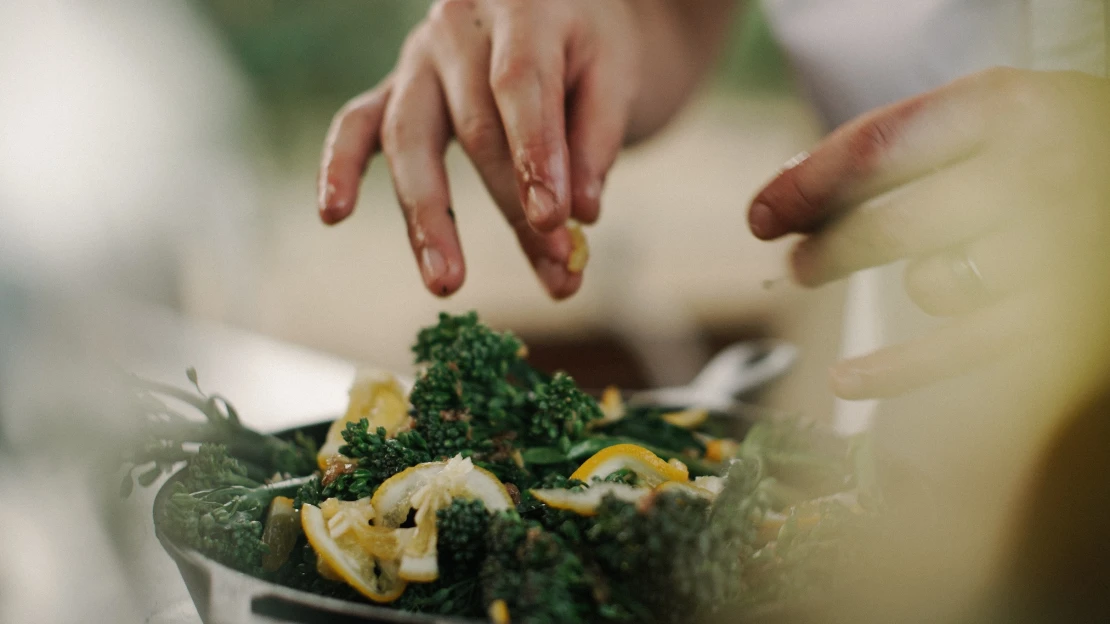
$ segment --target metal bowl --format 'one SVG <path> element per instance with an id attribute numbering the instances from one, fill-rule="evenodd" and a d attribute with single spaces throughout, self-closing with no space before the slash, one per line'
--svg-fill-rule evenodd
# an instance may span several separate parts
<path id="1" fill-rule="evenodd" d="M 220 564 L 196 551 L 175 544 L 161 529 L 162 511 L 175 483 L 183 476 L 179 471 L 169 478 L 158 491 L 153 506 L 155 533 L 162 546 L 176 563 L 204 624 L 272 624 L 276 622 L 293 622 L 305 624 L 368 624 L 428 624 L 439 623 L 476 624 L 477 620 L 407 612 L 388 607 L 331 598 L 271 583 Z M 746 611 L 730 621 L 742 621 L 748 624 L 777 624 L 789 622 L 809 621 L 814 611 L 821 612 L 820 605 L 810 602 L 804 605 L 773 604 Z M 920 478 L 901 463 L 884 459 L 882 463 L 883 480 L 900 488 L 909 483 L 917 490 L 921 485 Z M 290 438 L 298 432 L 322 442 L 331 420 L 279 433 L 280 437 Z"/>

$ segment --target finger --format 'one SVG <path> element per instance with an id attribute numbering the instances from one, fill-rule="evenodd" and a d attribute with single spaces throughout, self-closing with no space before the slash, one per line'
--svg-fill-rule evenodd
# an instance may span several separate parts
<path id="1" fill-rule="evenodd" d="M 1005 71 L 995 71 L 986 76 L 975 76 L 952 83 L 940 89 L 872 112 L 842 126 L 831 134 L 805 159 L 782 172 L 756 195 L 749 210 L 749 224 L 753 234 L 766 241 L 793 232 L 809 232 L 818 228 L 842 209 L 921 175 L 964 159 L 982 144 L 998 114 L 996 83 L 1009 79 Z"/>
<path id="2" fill-rule="evenodd" d="M 501 13 L 493 26 L 489 83 L 502 121 L 515 170 L 519 199 L 529 223 L 538 231 L 550 231 L 564 224 L 570 213 L 570 177 L 564 105 L 565 92 L 564 81 L 565 52 L 551 25 L 540 23 L 531 3 L 512 2 L 499 5 Z"/>
<path id="3" fill-rule="evenodd" d="M 538 277 L 548 293 L 554 300 L 563 300 L 575 294 L 580 288 L 583 280 L 582 271 L 570 268 L 572 254 L 575 248 L 573 236 L 567 226 L 560 226 L 550 232 L 536 232 L 525 220 L 517 220 L 512 226 L 525 253 Z"/>
<path id="4" fill-rule="evenodd" d="M 834 393 L 841 398 L 852 400 L 892 397 L 964 373 L 1005 355 L 1029 335 L 1029 329 L 1041 311 L 1038 300 L 1031 294 L 1026 293 L 993 306 L 979 310 L 925 336 L 860 357 L 838 362 L 830 372 Z"/>
<path id="5" fill-rule="evenodd" d="M 390 96 L 391 82 L 389 77 L 374 89 L 358 96 L 346 104 L 334 117 L 325 140 L 318 178 L 318 208 L 321 219 L 327 224 L 335 224 L 347 218 L 353 211 L 357 201 L 360 182 L 372 155 L 379 149 L 380 129 L 385 108 Z"/>
<path id="6" fill-rule="evenodd" d="M 562 299 L 574 294 L 581 284 L 581 276 L 567 268 L 573 246 L 569 234 L 562 225 L 547 233 L 536 232 L 529 223 L 522 206 L 508 144 L 489 84 L 490 46 L 482 43 L 488 34 L 481 30 L 488 21 L 471 4 L 462 2 L 445 2 L 438 5 L 430 24 L 436 44 L 433 48 L 438 73 L 445 93 L 456 138 L 474 164 L 488 191 L 514 231 L 523 250 L 546 290 L 553 298 Z"/>
<path id="7" fill-rule="evenodd" d="M 623 72 L 615 61 L 600 61 L 589 68 L 575 87 L 569 121 L 569 146 L 572 187 L 572 216 L 582 223 L 595 223 L 600 212 L 600 197 L 605 178 L 613 164 L 623 144 L 628 119 L 629 103 L 633 95 L 628 72 Z"/>
<path id="8" fill-rule="evenodd" d="M 911 299 L 927 313 L 939 316 L 963 314 L 999 300 L 1005 296 L 1040 283 L 1049 278 L 1055 271 L 1053 259 L 1044 231 L 1029 221 L 986 236 L 971 243 L 912 261 L 907 265 L 904 275 L 905 288 Z"/>
<path id="9" fill-rule="evenodd" d="M 448 183 L 443 157 L 449 137 L 449 125 L 443 95 L 431 65 L 423 65 L 410 72 L 399 72 L 383 126 L 383 150 L 388 161 L 398 200 L 406 219 L 410 241 L 426 286 L 434 294 L 444 297 L 453 293 L 462 285 L 465 274 L 465 266 L 451 208 Z"/>
<path id="10" fill-rule="evenodd" d="M 886 264 L 902 258 L 932 253 L 979 236 L 998 227 L 1019 210 L 1026 198 L 1004 195 L 1007 190 L 984 186 L 981 181 L 994 175 L 977 161 L 972 160 L 931 176 L 924 177 L 862 203 L 818 233 L 802 241 L 795 247 L 791 260 L 793 272 L 800 284 L 817 286 L 866 268 Z"/>

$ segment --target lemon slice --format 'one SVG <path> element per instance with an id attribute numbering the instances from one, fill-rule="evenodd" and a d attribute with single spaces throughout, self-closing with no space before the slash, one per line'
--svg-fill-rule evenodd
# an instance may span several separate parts
<path id="1" fill-rule="evenodd" d="M 510 624 L 511 620 L 509 611 L 506 602 L 500 598 L 492 602 L 487 610 L 491 624 Z"/>
<path id="2" fill-rule="evenodd" d="M 652 493 L 652 489 L 641 487 L 636 487 L 621 483 L 598 483 L 591 487 L 578 490 L 558 489 L 539 489 L 530 491 L 535 498 L 552 508 L 572 511 L 580 515 L 590 516 L 596 514 L 598 508 L 605 497 L 611 495 L 624 502 L 637 503 Z"/>
<path id="3" fill-rule="evenodd" d="M 379 559 L 362 547 L 354 530 L 341 530 L 334 537 L 321 508 L 306 503 L 301 510 L 302 527 L 309 542 L 328 571 L 339 577 L 372 601 L 380 603 L 392 602 L 403 594 L 406 584 L 399 576 L 397 562 Z"/>
<path id="4" fill-rule="evenodd" d="M 382 371 L 366 369 L 358 372 L 349 392 L 349 401 L 347 410 L 344 416 L 334 421 L 329 428 L 325 441 L 318 452 L 317 461 L 321 470 L 326 470 L 329 459 L 339 454 L 339 448 L 345 444 L 342 434 L 348 423 L 356 423 L 363 419 L 368 420 L 370 431 L 384 427 L 388 436 L 392 437 L 409 422 L 408 405 L 404 390 L 399 382 L 392 374 Z"/>
<path id="5" fill-rule="evenodd" d="M 678 492 L 702 498 L 711 501 L 716 498 L 716 493 L 689 482 L 675 481 L 668 481 L 658 485 L 654 490 L 657 493 Z"/>
<path id="6" fill-rule="evenodd" d="M 378 527 L 397 528 L 407 520 L 411 511 L 416 509 L 414 533 L 403 549 L 400 561 L 400 577 L 408 581 L 429 582 L 438 579 L 436 521 L 436 511 L 448 506 L 454 498 L 478 499 L 482 501 L 488 511 L 495 512 L 513 508 L 513 502 L 506 488 L 492 473 L 473 465 L 470 459 L 457 456 L 445 462 L 430 462 L 409 468 L 386 480 L 376 491 L 371 503 L 376 512 L 375 523 Z"/>
<path id="7" fill-rule="evenodd" d="M 599 407 L 604 417 L 591 423 L 592 427 L 597 427 L 611 424 L 620 420 L 625 416 L 626 410 L 620 390 L 615 386 L 608 386 L 603 392 L 599 402 Z"/>
<path id="8" fill-rule="evenodd" d="M 698 476 L 693 481 L 693 485 L 709 492 L 713 494 L 715 497 L 723 491 L 725 484 L 725 478 L 718 476 Z"/>
<path id="9" fill-rule="evenodd" d="M 669 424 L 686 429 L 694 429 L 705 423 L 708 418 L 709 414 L 708 410 L 702 409 L 688 409 L 679 411 L 672 412 L 662 415 L 662 419 Z"/>
<path id="10" fill-rule="evenodd" d="M 704 456 L 707 460 L 718 462 L 734 457 L 740 449 L 739 443 L 733 440 L 726 438 L 710 439 L 706 444 L 706 450 Z"/>
<path id="11" fill-rule="evenodd" d="M 667 462 L 643 447 L 631 444 L 620 444 L 603 449 L 589 458 L 569 478 L 589 483 L 595 478 L 602 479 L 619 470 L 628 469 L 638 475 L 643 485 L 653 487 L 665 481 L 689 481 L 689 473 L 685 465 L 677 461 Z"/>
<path id="12" fill-rule="evenodd" d="M 279 495 L 271 502 L 262 537 L 262 542 L 266 544 L 269 550 L 263 558 L 263 569 L 269 572 L 275 571 L 283 565 L 289 557 L 294 547 L 300 531 L 300 521 L 294 507 L 293 499 Z"/>
<path id="13" fill-rule="evenodd" d="M 368 526 L 357 534 L 359 543 L 364 549 L 380 559 L 399 560 L 414 536 L 415 528 L 392 528 Z"/>
<path id="14" fill-rule="evenodd" d="M 572 273 L 579 273 L 583 272 L 587 265 L 590 257 L 590 253 L 587 239 L 580 224 L 572 221 L 567 223 L 567 229 L 570 235 L 572 244 L 572 250 L 567 262 L 566 269 Z"/>

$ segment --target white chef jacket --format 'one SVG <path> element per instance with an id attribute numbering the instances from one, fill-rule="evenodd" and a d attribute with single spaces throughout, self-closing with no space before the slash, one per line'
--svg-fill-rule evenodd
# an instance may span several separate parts
<path id="1" fill-rule="evenodd" d="M 1077 70 L 1105 77 L 1110 65 L 1110 2 L 1103 0 L 763 0 L 769 22 L 790 59 L 805 90 L 829 129 L 865 112 L 938 87 L 957 78 L 994 66 L 1049 70 Z M 859 355 L 918 334 L 934 321 L 915 308 L 902 289 L 901 266 L 868 270 L 851 278 L 842 345 L 844 355 Z M 837 427 L 848 433 L 865 427 L 875 406 L 873 402 L 837 403 Z"/>

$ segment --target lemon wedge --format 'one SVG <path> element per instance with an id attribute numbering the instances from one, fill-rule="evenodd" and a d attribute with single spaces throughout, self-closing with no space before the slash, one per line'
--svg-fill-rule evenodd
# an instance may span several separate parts
<path id="1" fill-rule="evenodd" d="M 632 444 L 619 444 L 601 450 L 589 458 L 569 477 L 589 484 L 595 478 L 603 479 L 618 470 L 627 469 L 638 475 L 643 485 L 650 488 L 666 481 L 689 481 L 688 467 L 678 461 L 667 462 L 643 447 Z"/>
<path id="2" fill-rule="evenodd" d="M 716 462 L 720 462 L 733 457 L 737 454 L 740 448 L 740 444 L 732 439 L 725 438 L 719 439 L 710 439 L 706 444 L 705 459 Z"/>
<path id="3" fill-rule="evenodd" d="M 409 423 L 408 403 L 404 390 L 396 377 L 387 372 L 369 369 L 359 370 L 349 392 L 349 401 L 346 413 L 331 424 L 323 444 L 318 452 L 317 461 L 321 470 L 325 470 L 330 459 L 339 454 L 339 448 L 345 444 L 342 434 L 348 423 L 356 423 L 363 419 L 368 420 L 370 431 L 384 426 L 387 436 L 391 437 Z"/>
<path id="4" fill-rule="evenodd" d="M 607 496 L 611 495 L 624 502 L 637 503 L 652 493 L 652 489 L 641 487 L 636 487 L 621 483 L 599 483 L 590 487 L 578 490 L 558 489 L 536 489 L 530 491 L 535 498 L 552 508 L 572 511 L 580 515 L 588 516 L 595 515 L 603 499 Z"/>
<path id="5" fill-rule="evenodd" d="M 570 235 L 572 244 L 572 250 L 567 262 L 566 269 L 571 273 L 579 273 L 583 272 L 587 265 L 590 257 L 590 253 L 587 239 L 580 224 L 573 222 L 567 223 L 567 229 Z"/>
<path id="6" fill-rule="evenodd" d="M 599 407 L 604 418 L 592 422 L 591 425 L 595 427 L 611 424 L 620 420 L 625 416 L 626 410 L 620 390 L 615 386 L 607 386 L 602 394 L 599 403 Z"/>
<path id="7" fill-rule="evenodd" d="M 263 558 L 263 569 L 270 572 L 275 571 L 282 566 L 289 557 L 294 547 L 300 531 L 298 514 L 295 510 L 293 499 L 283 496 L 279 496 L 274 498 L 270 505 L 261 541 L 267 545 L 269 551 Z"/>
<path id="8" fill-rule="evenodd" d="M 702 498 L 711 501 L 716 498 L 716 493 L 689 482 L 675 481 L 668 481 L 658 485 L 654 490 L 656 493 L 661 494 L 671 492 L 677 492 Z"/>
<path id="9" fill-rule="evenodd" d="M 306 503 L 301 510 L 302 529 L 321 562 L 320 568 L 340 578 L 372 601 L 380 603 L 392 602 L 403 594 L 407 583 L 399 575 L 399 566 L 397 562 L 378 558 L 364 548 L 358 538 L 357 522 L 353 522 L 350 514 L 337 514 L 328 519 L 320 508 Z"/>
<path id="10" fill-rule="evenodd" d="M 672 425 L 686 429 L 694 429 L 705 423 L 708 418 L 709 414 L 708 410 L 702 409 L 688 409 L 679 411 L 672 412 L 662 415 L 661 419 Z"/>
<path id="11" fill-rule="evenodd" d="M 447 461 L 421 464 L 407 469 L 386 480 L 376 491 L 371 503 L 375 511 L 375 523 L 378 527 L 397 528 L 407 520 L 411 511 L 415 510 L 415 529 L 412 536 L 404 546 L 400 562 L 399 574 L 402 579 L 417 582 L 430 582 L 438 578 L 436 520 L 436 512 L 449 505 L 454 498 L 480 499 L 490 513 L 513 508 L 513 502 L 506 488 L 492 473 L 473 465 L 470 459 L 457 456 Z"/>

